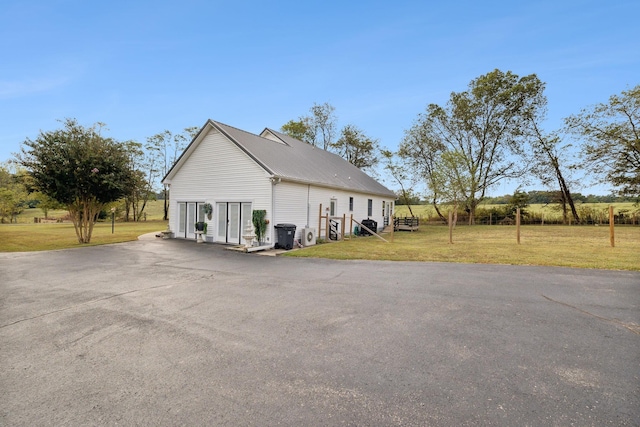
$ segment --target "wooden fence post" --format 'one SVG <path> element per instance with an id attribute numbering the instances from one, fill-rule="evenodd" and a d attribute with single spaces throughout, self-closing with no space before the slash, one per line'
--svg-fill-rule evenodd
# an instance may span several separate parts
<path id="1" fill-rule="evenodd" d="M 615 247 L 614 226 L 614 209 L 612 205 L 610 205 L 609 208 L 609 219 L 610 243 L 611 247 Z"/>
<path id="2" fill-rule="evenodd" d="M 452 236 L 453 230 L 453 213 L 450 209 L 448 216 L 449 230 L 449 243 L 452 244 L 453 244 Z"/>
<path id="3" fill-rule="evenodd" d="M 325 229 L 326 239 L 327 241 L 331 240 L 330 237 L 330 212 L 327 212 L 326 217 L 325 215 L 326 222 L 325 220 L 326 226 L 326 231 Z"/>
<path id="4" fill-rule="evenodd" d="M 521 214 L 519 206 L 516 210 L 516 228 L 517 240 L 517 244 L 520 244 L 520 232 Z"/>
<path id="5" fill-rule="evenodd" d="M 391 242 L 395 241 L 394 240 L 394 236 L 395 222 L 395 217 L 393 214 L 391 217 Z"/>
<path id="6" fill-rule="evenodd" d="M 349 233 L 351 239 L 353 236 L 354 231 L 353 226 L 353 214 L 350 214 L 350 220 Z"/>

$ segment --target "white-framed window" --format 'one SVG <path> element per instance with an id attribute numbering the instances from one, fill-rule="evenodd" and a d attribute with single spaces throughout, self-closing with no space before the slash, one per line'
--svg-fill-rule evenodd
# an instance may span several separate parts
<path id="1" fill-rule="evenodd" d="M 368 212 L 367 214 L 370 218 L 373 214 L 373 201 L 372 199 L 368 199 Z"/>
<path id="2" fill-rule="evenodd" d="M 354 199 L 353 197 L 349 197 L 349 211 L 352 212 L 353 212 L 354 208 Z"/>

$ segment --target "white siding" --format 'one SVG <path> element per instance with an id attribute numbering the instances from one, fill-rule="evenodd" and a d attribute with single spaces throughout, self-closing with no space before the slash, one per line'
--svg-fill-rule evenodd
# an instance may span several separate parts
<path id="1" fill-rule="evenodd" d="M 351 214 L 355 220 L 359 221 L 369 218 L 377 221 L 379 230 L 383 228 L 383 221 L 382 202 L 389 203 L 394 200 L 360 193 L 288 182 L 284 181 L 274 187 L 275 206 L 274 225 L 280 223 L 290 223 L 296 225 L 296 239 L 300 238 L 301 229 L 307 226 L 315 228 L 318 233 L 320 209 L 322 203 L 322 214 L 326 215 L 332 199 L 336 200 L 337 204 L 336 217 L 346 217 L 345 234 L 350 234 L 349 226 Z M 373 211 L 371 216 L 367 216 L 368 198 L 373 200 Z M 321 225 L 321 233 L 317 235 L 326 239 L 326 232 L 325 219 Z M 354 198 L 354 209 L 352 213 L 349 209 L 349 197 Z"/>
<path id="2" fill-rule="evenodd" d="M 207 135 L 195 146 L 191 147 L 192 151 L 184 161 L 171 180 L 170 193 L 170 226 L 173 231 L 177 230 L 179 217 L 177 207 L 178 202 L 190 201 L 211 203 L 214 207 L 216 202 L 252 202 L 252 209 L 267 209 L 267 218 L 271 217 L 271 192 L 272 186 L 269 180 L 269 174 L 233 143 L 215 129 L 210 129 Z M 214 236 L 217 226 L 215 209 L 211 220 L 207 219 L 208 225 L 207 236 Z"/>
<path id="3" fill-rule="evenodd" d="M 309 198 L 310 214 L 310 226 L 317 229 L 319 225 L 319 212 L 320 204 L 322 204 L 322 215 L 328 214 L 327 208 L 329 208 L 332 199 L 335 199 L 337 203 L 335 216 L 340 217 L 346 216 L 345 234 L 350 234 L 352 230 L 349 230 L 351 213 L 354 219 L 360 222 L 364 219 L 374 219 L 378 224 L 378 229 L 381 230 L 383 226 L 382 202 L 388 203 L 394 201 L 390 198 L 387 198 L 355 192 L 317 187 L 312 186 L 310 192 Z M 368 198 L 373 200 L 373 211 L 371 216 L 367 215 Z M 322 224 L 322 230 L 318 232 L 319 237 L 326 238 L 325 222 L 323 219 Z M 349 210 L 349 197 L 353 197 L 354 201 L 353 211 Z"/>
<path id="4" fill-rule="evenodd" d="M 294 183 L 282 182 L 274 187 L 275 211 L 275 220 L 274 225 L 282 223 L 296 224 L 296 240 L 300 235 L 301 229 L 307 226 L 314 226 L 312 221 L 309 225 L 308 214 L 308 203 L 309 185 L 300 184 Z"/>

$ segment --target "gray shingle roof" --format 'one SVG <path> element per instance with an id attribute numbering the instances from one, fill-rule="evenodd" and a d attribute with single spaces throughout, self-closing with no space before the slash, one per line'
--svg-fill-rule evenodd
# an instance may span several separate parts
<path id="1" fill-rule="evenodd" d="M 283 180 L 360 192 L 395 198 L 396 194 L 336 154 L 329 152 L 270 129 L 265 129 L 283 142 L 281 143 L 217 122 L 209 120 L 200 133 L 209 125 L 213 126 L 223 133 L 252 158 L 270 174 Z M 199 138 L 198 134 L 192 143 Z"/>

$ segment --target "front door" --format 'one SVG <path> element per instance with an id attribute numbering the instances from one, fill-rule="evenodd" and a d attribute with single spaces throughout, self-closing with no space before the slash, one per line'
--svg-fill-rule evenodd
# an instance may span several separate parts
<path id="1" fill-rule="evenodd" d="M 178 232 L 176 236 L 188 238 L 195 238 L 195 225 L 197 221 L 204 221 L 204 204 L 195 202 L 178 202 L 179 214 Z"/>
<path id="2" fill-rule="evenodd" d="M 247 224 L 251 217 L 251 203 L 231 202 L 221 202 L 216 203 L 217 225 L 216 239 L 218 242 L 227 243 L 240 244 L 244 242 L 242 235 Z"/>
<path id="3" fill-rule="evenodd" d="M 227 242 L 232 243 L 240 243 L 240 207 L 240 203 L 228 203 L 228 221 L 227 238 Z"/>
<path id="4" fill-rule="evenodd" d="M 187 231 L 186 238 L 196 238 L 195 231 L 195 227 L 197 211 L 196 209 L 197 203 L 187 203 Z"/>

